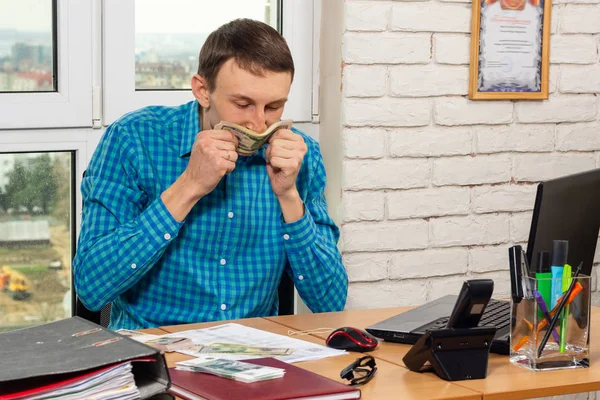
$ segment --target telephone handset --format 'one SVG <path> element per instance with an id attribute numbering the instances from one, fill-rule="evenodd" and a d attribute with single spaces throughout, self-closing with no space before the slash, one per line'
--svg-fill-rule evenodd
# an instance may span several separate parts
<path id="1" fill-rule="evenodd" d="M 477 326 L 486 307 L 492 295 L 494 284 L 492 279 L 475 279 L 473 280 L 468 280 L 464 282 L 446 326 L 446 328 L 472 328 Z"/>

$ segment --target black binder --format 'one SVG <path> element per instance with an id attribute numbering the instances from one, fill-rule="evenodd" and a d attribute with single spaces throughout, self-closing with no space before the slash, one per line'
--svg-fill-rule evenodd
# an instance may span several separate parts
<path id="1" fill-rule="evenodd" d="M 34 327 L 7 332 L 0 334 L 0 397 L 19 390 L 31 389 L 79 375 L 101 367 L 142 358 L 153 360 L 149 361 L 132 362 L 134 378 L 142 399 L 147 399 L 154 395 L 166 392 L 170 385 L 170 380 L 164 356 L 156 349 L 109 330 L 79 317 L 70 318 Z"/>

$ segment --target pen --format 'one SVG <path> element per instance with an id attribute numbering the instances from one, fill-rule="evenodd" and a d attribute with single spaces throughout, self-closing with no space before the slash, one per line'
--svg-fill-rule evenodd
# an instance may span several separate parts
<path id="1" fill-rule="evenodd" d="M 550 336 L 551 332 L 554 328 L 564 307 L 572 292 L 575 285 L 576 279 L 575 279 L 581 271 L 583 263 L 582 261 L 577 267 L 570 285 L 567 291 L 563 296 L 562 300 L 559 304 L 558 308 L 549 325 L 548 329 L 545 334 L 541 342 L 537 352 L 537 357 L 540 358 L 543 350 Z"/>
<path id="2" fill-rule="evenodd" d="M 519 341 L 518 343 L 514 345 L 513 350 L 513 351 L 517 351 L 523 346 L 528 343 L 530 339 L 529 336 L 523 336 Z"/>
<path id="3" fill-rule="evenodd" d="M 563 308 L 561 320 L 560 337 L 559 348 L 559 352 L 564 353 L 566 348 L 567 334 L 569 311 L 569 305 L 565 304 Z M 562 288 L 563 292 L 566 292 L 571 284 L 571 267 L 569 264 L 565 264 L 563 269 L 562 284 Z"/>
<path id="4" fill-rule="evenodd" d="M 567 305 L 571 304 L 583 289 L 583 286 L 578 282 L 576 282 L 572 292 L 569 296 L 566 303 Z M 538 323 L 537 332 L 538 333 L 545 327 L 550 323 L 545 319 L 543 319 Z M 557 304 L 549 313 L 550 317 L 552 317 L 555 315 L 558 308 Z M 559 303 L 561 302 L 564 296 L 559 297 Z"/>
<path id="5" fill-rule="evenodd" d="M 531 287 L 529 271 L 529 267 L 526 254 L 521 246 L 521 283 L 523 286 L 523 294 L 524 298 L 528 299 L 532 297 L 533 295 Z"/>
<path id="6" fill-rule="evenodd" d="M 511 296 L 514 304 L 519 303 L 523 299 L 524 293 L 524 289 L 522 273 L 522 263 L 521 259 L 522 255 L 522 246 L 516 245 L 509 248 L 509 259 L 511 290 Z"/>
<path id="7" fill-rule="evenodd" d="M 534 294 L 534 295 L 539 307 L 545 318 L 548 323 L 552 322 L 551 321 L 551 317 L 549 313 L 549 311 L 541 293 L 535 289 Z M 560 340 L 560 338 L 556 330 L 553 330 L 552 333 L 554 339 L 558 344 Z"/>

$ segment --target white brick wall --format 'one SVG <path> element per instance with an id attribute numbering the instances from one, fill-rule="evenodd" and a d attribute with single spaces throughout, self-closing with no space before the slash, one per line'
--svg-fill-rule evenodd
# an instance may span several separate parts
<path id="1" fill-rule="evenodd" d="M 463 34 L 449 34 L 437 33 L 433 35 L 434 39 L 433 47 L 435 56 L 435 61 L 439 64 L 469 65 L 469 56 L 470 36 Z"/>
<path id="2" fill-rule="evenodd" d="M 514 244 L 526 245 L 538 181 L 600 167 L 600 0 L 555 0 L 552 11 L 551 35 L 550 99 L 546 101 L 469 101 L 466 96 L 469 59 L 471 0 L 392 0 L 346 0 L 345 31 L 343 38 L 342 141 L 344 156 L 342 245 L 344 261 L 351 281 L 347 308 L 368 308 L 421 303 L 448 293 L 456 293 L 466 277 L 495 279 L 495 297 L 509 296 L 507 248 Z M 600 303 L 600 292 L 594 297 Z"/>
<path id="3" fill-rule="evenodd" d="M 597 45 L 596 38 L 591 35 L 586 35 L 581 34 L 577 35 L 552 35 L 551 40 L 550 59 L 552 63 L 563 64 L 594 64 L 597 60 L 597 54 L 595 50 Z"/>
<path id="4" fill-rule="evenodd" d="M 467 185 L 508 182 L 510 178 L 510 156 L 506 154 L 501 154 L 497 155 L 483 155 L 460 157 L 445 157 L 434 160 L 433 169 L 432 183 L 437 186 L 454 185 Z"/>
<path id="5" fill-rule="evenodd" d="M 468 188 L 458 187 L 448 187 L 439 189 L 434 188 L 398 191 L 396 192 L 388 192 L 386 196 L 387 212 L 388 220 L 450 215 L 467 215 L 469 211 L 470 191 Z"/>
<path id="6" fill-rule="evenodd" d="M 392 6 L 391 27 L 391 31 L 428 32 L 470 32 L 470 27 L 471 15 L 469 6 L 462 4 L 442 4 L 430 1 L 423 3 L 397 3 Z"/>
<path id="7" fill-rule="evenodd" d="M 464 127 L 452 128 L 446 128 L 435 126 L 427 126 L 429 127 L 411 128 L 397 128 L 389 131 L 389 157 L 421 157 L 449 155 L 466 155 L 471 153 L 472 147 L 473 136 L 470 130 Z"/>
<path id="8" fill-rule="evenodd" d="M 390 68 L 390 95 L 396 97 L 423 97 L 449 95 L 466 95 L 468 91 L 468 68 L 465 66 L 451 66 L 416 65 L 412 66 L 396 66 Z"/>
<path id="9" fill-rule="evenodd" d="M 565 67 L 562 69 L 559 86 L 562 93 L 600 93 L 600 65 L 597 64 L 593 66 L 573 66 Z"/>
<path id="10" fill-rule="evenodd" d="M 497 124 L 502 124 L 511 123 L 513 118 L 513 104 L 509 102 L 478 102 L 469 100 L 463 97 L 444 97 L 436 99 L 434 115 L 436 124 L 449 126 L 456 125 Z"/>

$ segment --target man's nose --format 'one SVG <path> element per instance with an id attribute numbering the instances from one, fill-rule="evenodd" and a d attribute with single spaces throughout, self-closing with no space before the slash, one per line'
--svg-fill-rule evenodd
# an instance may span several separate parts
<path id="1" fill-rule="evenodd" d="M 256 111 L 258 112 L 255 112 L 252 119 L 246 126 L 248 128 L 256 132 L 263 132 L 267 127 L 265 116 L 264 112 L 260 111 Z"/>

